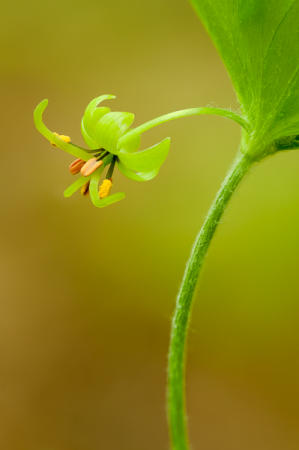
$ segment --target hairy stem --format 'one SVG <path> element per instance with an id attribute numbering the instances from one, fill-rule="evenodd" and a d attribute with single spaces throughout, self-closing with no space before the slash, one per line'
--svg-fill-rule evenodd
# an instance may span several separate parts
<path id="1" fill-rule="evenodd" d="M 244 154 L 239 154 L 230 171 L 224 181 L 208 213 L 204 223 L 196 239 L 189 259 L 187 263 L 181 286 L 178 294 L 172 325 L 169 353 L 168 374 L 168 415 L 170 434 L 173 450 L 189 450 L 188 436 L 186 424 L 185 401 L 185 361 L 186 341 L 188 326 L 192 304 L 192 300 L 202 266 L 208 249 L 222 215 L 233 193 L 249 168 L 251 164 L 251 160 Z"/>

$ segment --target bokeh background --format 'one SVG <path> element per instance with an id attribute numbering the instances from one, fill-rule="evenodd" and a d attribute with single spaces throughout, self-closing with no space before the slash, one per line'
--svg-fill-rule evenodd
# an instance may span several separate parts
<path id="1" fill-rule="evenodd" d="M 240 132 L 237 125 L 227 120 L 210 116 L 185 119 L 154 130 L 143 140 L 144 146 L 170 135 L 173 141 L 169 157 L 158 178 L 149 183 L 139 184 L 116 175 L 115 189 L 127 192 L 127 200 L 99 211 L 78 194 L 66 201 L 61 193 L 72 180 L 66 168 L 71 158 L 59 150 L 54 149 L 35 131 L 32 121 L 32 110 L 43 97 L 49 98 L 46 120 L 50 128 L 70 135 L 77 143 L 82 143 L 79 125 L 82 112 L 90 99 L 102 93 L 113 93 L 118 95 L 111 108 L 136 112 L 136 124 L 172 110 L 208 104 L 237 108 L 234 92 L 224 67 L 209 38 L 186 0 L 100 0 L 55 0 L 43 2 L 19 0 L 3 4 L 0 29 L 1 45 L 1 214 L 0 393 L 0 447 L 6 450 L 166 450 L 168 446 L 165 400 L 166 366 L 170 324 L 176 293 L 192 243 L 209 205 L 238 147 Z M 230 204 L 209 253 L 194 306 L 189 342 L 187 381 L 188 414 L 193 449 L 218 450 L 296 450 L 299 445 L 299 358 L 299 279 L 298 274 L 299 230 L 299 153 L 287 152 L 264 161 L 249 174 Z"/>

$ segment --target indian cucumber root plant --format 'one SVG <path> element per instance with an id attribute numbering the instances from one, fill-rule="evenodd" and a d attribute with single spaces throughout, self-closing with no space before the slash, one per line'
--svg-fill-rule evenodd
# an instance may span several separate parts
<path id="1" fill-rule="evenodd" d="M 299 0 L 190 0 L 204 24 L 223 60 L 229 73 L 240 104 L 240 113 L 220 108 L 199 107 L 181 110 L 158 117 L 134 128 L 130 128 L 135 116 L 127 112 L 111 112 L 107 106 L 99 106 L 103 101 L 115 98 L 111 95 L 103 95 L 92 100 L 86 108 L 81 123 L 82 134 L 88 148 L 83 148 L 71 142 L 69 137 L 49 130 L 43 122 L 43 113 L 48 103 L 45 99 L 35 108 L 34 119 L 36 128 L 51 144 L 73 155 L 76 159 L 68 167 L 72 175 L 81 174 L 65 191 L 64 196 L 69 197 L 79 189 L 84 196 L 89 194 L 93 204 L 97 207 L 107 206 L 124 198 L 124 193 L 110 194 L 113 182 L 113 173 L 116 166 L 123 175 L 135 181 L 149 181 L 157 175 L 169 151 L 171 139 L 167 138 L 149 148 L 140 151 L 140 136 L 149 129 L 169 121 L 194 115 L 215 114 L 234 120 L 242 127 L 242 136 L 236 158 L 217 195 L 195 240 L 185 271 L 177 299 L 172 324 L 169 354 L 168 379 L 168 417 L 172 450 L 186 450 L 190 448 L 186 424 L 185 397 L 184 389 L 186 341 L 193 296 L 207 251 L 227 204 L 244 176 L 252 166 L 265 158 L 278 152 L 299 149 Z"/>

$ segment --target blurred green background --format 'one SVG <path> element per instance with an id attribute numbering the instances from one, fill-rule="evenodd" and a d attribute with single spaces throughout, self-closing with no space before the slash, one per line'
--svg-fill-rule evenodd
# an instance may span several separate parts
<path id="1" fill-rule="evenodd" d="M 165 404 L 166 358 L 170 323 L 176 293 L 192 243 L 209 205 L 237 149 L 240 133 L 237 125 L 224 119 L 209 116 L 190 118 L 166 125 L 149 133 L 143 143 L 148 144 L 170 135 L 173 141 L 169 157 L 158 178 L 148 183 L 138 184 L 119 175 L 115 177 L 115 190 L 125 190 L 127 199 L 100 211 L 79 195 L 65 201 L 61 192 L 72 180 L 66 168 L 71 158 L 59 150 L 51 148 L 32 126 L 32 110 L 43 97 L 50 98 L 45 120 L 51 129 L 71 135 L 75 142 L 82 143 L 79 125 L 84 108 L 90 99 L 103 93 L 114 93 L 118 98 L 109 105 L 114 109 L 136 112 L 136 124 L 172 110 L 208 104 L 236 108 L 237 103 L 226 71 L 209 38 L 186 0 L 121 1 L 65 0 L 47 2 L 17 1 L 3 4 L 0 30 L 1 44 L 1 117 L 2 133 L 1 160 L 2 174 L 0 355 L 0 447 L 6 450 L 167 450 L 168 444 Z M 287 152 L 265 161 L 253 169 L 233 199 L 210 250 L 195 302 L 189 340 L 187 391 L 189 422 L 194 449 L 217 450 L 296 450 L 299 445 L 299 358 L 298 254 L 299 248 L 299 153 Z"/>

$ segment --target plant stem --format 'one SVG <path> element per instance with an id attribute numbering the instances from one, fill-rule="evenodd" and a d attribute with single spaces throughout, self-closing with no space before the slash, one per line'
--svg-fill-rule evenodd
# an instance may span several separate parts
<path id="1" fill-rule="evenodd" d="M 140 135 L 145 132 L 157 126 L 176 119 L 199 115 L 216 115 L 224 117 L 230 119 L 234 121 L 240 125 L 248 132 L 250 132 L 250 128 L 248 123 L 246 119 L 237 113 L 232 111 L 221 108 L 207 107 L 201 107 L 197 108 L 191 108 L 177 111 L 163 115 L 142 124 L 137 127 L 132 129 L 126 133 L 123 137 L 121 137 L 118 144 L 121 145 L 121 141 Z"/>
<path id="2" fill-rule="evenodd" d="M 204 223 L 196 239 L 189 259 L 187 263 L 181 286 L 178 294 L 172 325 L 169 353 L 168 374 L 168 415 L 170 434 L 173 450 L 189 450 L 188 436 L 186 424 L 185 401 L 185 361 L 186 341 L 188 326 L 192 304 L 192 300 L 202 266 L 208 249 L 222 215 L 233 193 L 251 165 L 252 162 L 248 156 L 240 153 L 223 183 L 208 213 Z"/>

